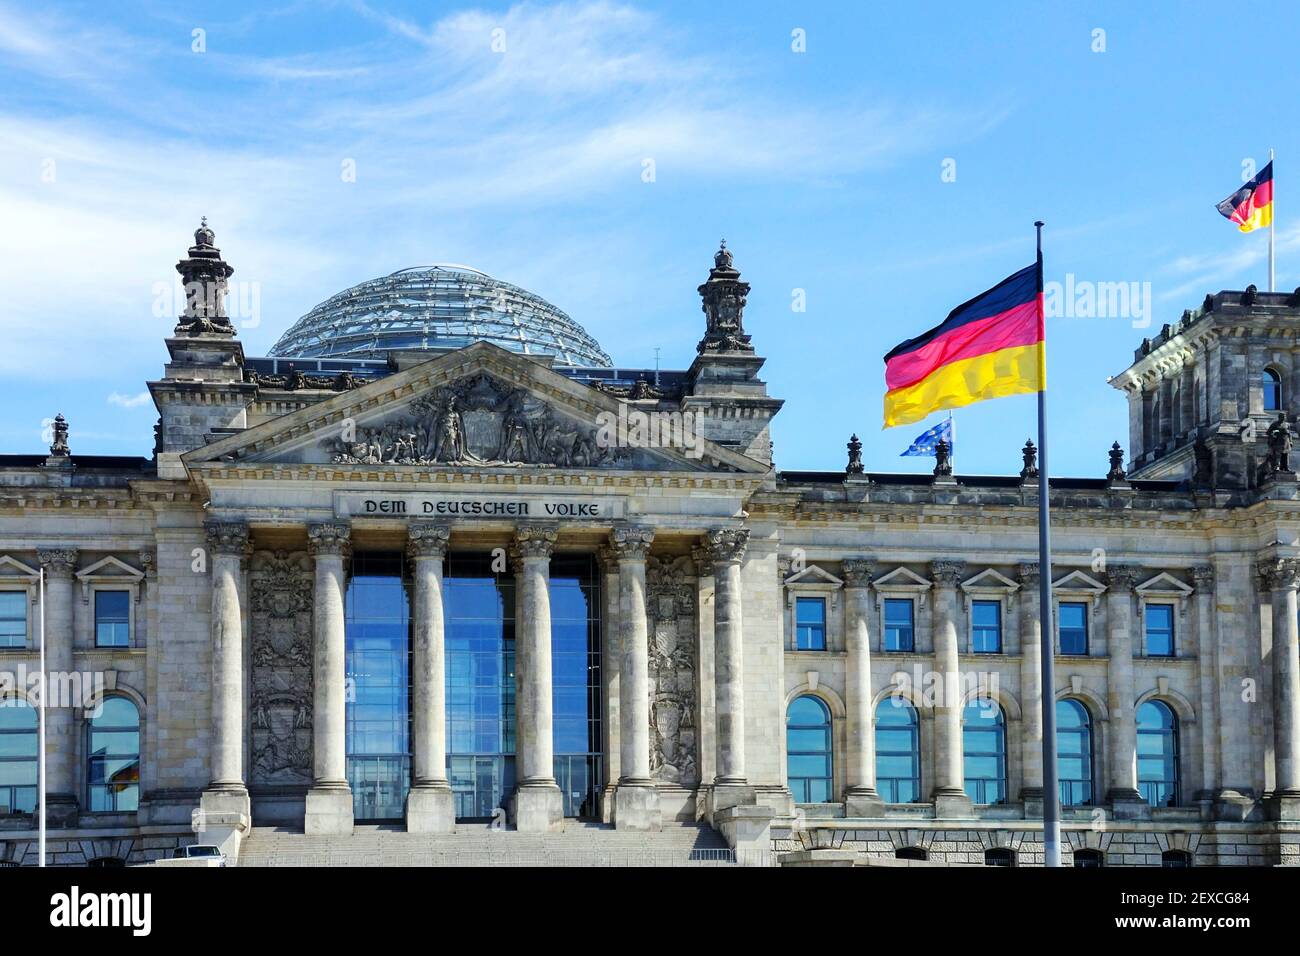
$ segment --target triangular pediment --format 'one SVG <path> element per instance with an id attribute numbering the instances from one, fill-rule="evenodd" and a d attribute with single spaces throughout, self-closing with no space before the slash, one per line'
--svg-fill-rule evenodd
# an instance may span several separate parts
<path id="1" fill-rule="evenodd" d="M 1107 589 L 1106 585 L 1079 570 L 1074 570 L 1057 579 L 1053 585 L 1053 591 L 1070 592 L 1086 592 L 1092 594 L 1100 594 Z"/>
<path id="2" fill-rule="evenodd" d="M 756 476 L 767 474 L 767 466 L 699 436 L 692 418 L 677 410 L 630 403 L 563 376 L 535 360 L 484 342 L 432 359 L 187 453 L 182 460 L 190 468 L 213 464 L 277 465 L 282 464 L 334 465 L 344 468 L 536 469 L 703 472 Z"/>
<path id="3" fill-rule="evenodd" d="M 927 590 L 933 583 L 905 567 L 901 566 L 894 570 L 874 580 L 871 585 L 878 590 Z"/>
<path id="4" fill-rule="evenodd" d="M 1019 589 L 1020 585 L 994 569 L 989 568 L 963 581 L 961 585 L 962 589 L 967 592 L 981 592 L 998 591 L 1011 593 Z"/>
<path id="5" fill-rule="evenodd" d="M 1185 597 L 1193 593 L 1194 589 L 1166 572 L 1162 572 L 1135 587 L 1135 591 L 1142 595 L 1173 595 Z"/>
<path id="6" fill-rule="evenodd" d="M 39 577 L 38 570 L 11 556 L 7 555 L 0 555 L 0 581 L 17 579 L 23 579 L 29 581 L 36 581 Z"/>
<path id="7" fill-rule="evenodd" d="M 80 580 L 101 580 L 118 578 L 131 581 L 138 581 L 144 578 L 144 574 L 122 561 L 110 555 L 77 572 L 76 577 Z"/>
<path id="8" fill-rule="evenodd" d="M 834 587 L 843 586 L 843 581 L 838 577 L 816 565 L 810 565 L 785 579 L 785 585 L 814 585 Z"/>

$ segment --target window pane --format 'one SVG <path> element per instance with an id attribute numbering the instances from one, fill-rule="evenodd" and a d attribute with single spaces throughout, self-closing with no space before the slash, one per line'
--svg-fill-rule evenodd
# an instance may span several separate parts
<path id="1" fill-rule="evenodd" d="M 28 604 L 26 591 L 0 591 L 0 647 L 20 647 L 25 645 L 27 633 L 27 621 L 26 616 Z"/>
<path id="2" fill-rule="evenodd" d="M 1172 656 L 1174 652 L 1174 618 L 1172 605 L 1155 604 L 1145 606 L 1145 630 L 1146 648 L 1148 656 Z"/>
<path id="3" fill-rule="evenodd" d="M 1087 628 L 1087 604 L 1072 602 L 1063 602 L 1058 605 L 1058 621 L 1060 648 L 1060 653 L 1071 655 L 1086 655 L 1088 651 Z"/>
<path id="4" fill-rule="evenodd" d="M 792 702 L 787 713 L 787 780 L 797 803 L 826 802 L 831 799 L 832 776 L 832 751 L 830 739 L 830 712 L 823 702 L 811 695 L 804 695 Z"/>

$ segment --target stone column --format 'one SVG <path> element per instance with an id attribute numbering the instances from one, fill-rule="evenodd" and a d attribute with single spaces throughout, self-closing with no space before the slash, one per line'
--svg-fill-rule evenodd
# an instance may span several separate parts
<path id="1" fill-rule="evenodd" d="M 958 628 L 959 612 L 958 587 L 965 569 L 964 562 L 936 561 L 931 566 L 934 588 L 932 595 L 932 614 L 934 637 L 935 664 L 941 692 L 935 707 L 935 785 L 933 793 L 936 818 L 971 816 L 973 804 L 964 789 L 962 715 L 964 708 L 960 673 Z"/>
<path id="2" fill-rule="evenodd" d="M 1137 789 L 1135 706 L 1136 695 L 1134 686 L 1132 625 L 1134 620 L 1133 587 L 1137 577 L 1136 569 L 1120 565 L 1110 565 L 1106 573 L 1108 588 L 1106 593 L 1108 661 L 1107 672 L 1110 748 L 1109 786 L 1107 797 L 1117 818 L 1129 818 L 1145 814 L 1147 808 Z"/>
<path id="3" fill-rule="evenodd" d="M 1018 613 L 1021 660 L 1020 676 L 1022 717 L 1022 784 L 1021 797 L 1026 818 L 1041 817 L 1044 792 L 1042 748 L 1043 739 L 1042 636 L 1041 602 L 1039 593 L 1040 567 L 1036 561 L 1018 565 L 1018 580 L 1020 584 Z M 1045 696 L 1054 704 L 1054 690 Z"/>
<path id="4" fill-rule="evenodd" d="M 549 562 L 558 534 L 552 526 L 522 526 L 517 528 L 513 546 L 513 566 L 516 582 L 516 684 L 518 785 L 513 801 L 515 823 L 518 830 L 536 832 L 561 830 L 563 826 L 563 806 L 561 793 L 554 777 L 552 689 L 551 620 L 549 594 Z"/>
<path id="5" fill-rule="evenodd" d="M 1213 566 L 1192 567 L 1191 572 L 1195 588 L 1193 602 L 1196 621 L 1198 681 L 1203 774 L 1202 790 L 1197 800 L 1211 800 L 1221 788 L 1218 733 L 1220 724 L 1217 713 L 1217 650 L 1214 635 L 1214 591 L 1215 583 Z"/>
<path id="6" fill-rule="evenodd" d="M 447 779 L 443 564 L 450 536 L 450 526 L 444 523 L 418 522 L 409 526 L 407 551 L 413 565 L 413 710 L 414 780 L 406 804 L 407 832 L 444 833 L 454 830 L 455 813 L 453 794 Z"/>
<path id="7" fill-rule="evenodd" d="M 756 802 L 755 791 L 746 778 L 744 697 L 742 591 L 740 567 L 749 538 L 748 529 L 718 529 L 708 533 L 706 543 L 713 566 L 715 583 L 714 608 L 715 688 L 717 732 L 716 747 L 716 772 L 712 797 L 713 813 L 741 805 L 751 805 Z"/>
<path id="8" fill-rule="evenodd" d="M 75 759 L 80 749 L 76 744 L 76 716 L 84 702 L 80 700 L 60 700 L 56 693 L 62 682 L 48 680 L 43 681 L 42 693 L 47 693 L 45 766 L 47 826 L 68 828 L 77 824 L 78 808 Z M 71 674 L 73 666 L 74 571 L 78 553 L 74 548 L 38 549 L 38 560 L 45 573 L 44 617 L 45 623 L 46 675 Z"/>
<path id="9" fill-rule="evenodd" d="M 619 607 L 620 597 L 618 561 L 612 548 L 604 545 L 598 549 L 598 561 L 601 573 L 603 614 L 601 667 L 603 702 L 602 740 L 604 753 L 606 779 L 602 795 L 601 818 L 604 823 L 613 823 L 617 782 L 621 774 L 620 749 L 620 726 L 621 716 Z"/>
<path id="10" fill-rule="evenodd" d="M 245 734 L 244 706 L 245 694 L 244 616 L 241 598 L 243 562 L 253 551 L 248 529 L 243 522 L 207 521 L 205 527 L 212 590 L 210 621 L 211 647 L 211 698 L 210 783 L 202 795 L 197 829 L 201 842 L 219 845 L 229 855 L 235 855 L 250 823 L 250 805 L 245 783 L 243 753 Z"/>
<path id="11" fill-rule="evenodd" d="M 305 832 L 309 834 L 350 834 L 353 828 L 353 795 L 346 775 L 345 564 L 350 554 L 350 527 L 345 524 L 326 523 L 308 527 L 309 551 L 315 560 L 313 677 L 314 687 L 314 782 L 306 797 Z"/>
<path id="12" fill-rule="evenodd" d="M 1262 570 L 1264 581 L 1271 594 L 1274 738 L 1274 787 L 1275 815 L 1282 820 L 1300 819 L 1300 655 L 1300 622 L 1297 618 L 1297 588 L 1300 583 L 1300 560 L 1285 558 L 1270 561 Z"/>
<path id="13" fill-rule="evenodd" d="M 650 770 L 650 704 L 648 631 L 646 597 L 646 561 L 654 534 L 651 529 L 629 526 L 614 527 L 609 542 L 618 560 L 619 577 L 620 709 L 620 775 L 616 794 L 615 824 L 618 829 L 641 830 L 659 830 L 661 826 L 659 795 Z"/>
<path id="14" fill-rule="evenodd" d="M 884 804 L 876 789 L 874 723 L 870 640 L 871 598 L 869 589 L 874 570 L 874 562 L 862 559 L 845 559 L 842 563 L 845 603 L 846 665 L 845 698 L 847 739 L 845 817 L 874 817 L 883 815 Z"/>

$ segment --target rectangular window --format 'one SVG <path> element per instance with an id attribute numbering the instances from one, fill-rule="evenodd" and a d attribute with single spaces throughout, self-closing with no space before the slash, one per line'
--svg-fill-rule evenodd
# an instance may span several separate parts
<path id="1" fill-rule="evenodd" d="M 1058 608 L 1060 654 L 1065 655 L 1087 656 L 1088 652 L 1087 604 L 1080 602 L 1061 602 Z"/>
<path id="2" fill-rule="evenodd" d="M 28 604 L 26 591 L 0 591 L 0 647 L 25 647 L 27 638 L 27 610 Z"/>
<path id="3" fill-rule="evenodd" d="M 914 602 L 910 599 L 886 599 L 884 603 L 884 651 L 914 651 Z"/>
<path id="4" fill-rule="evenodd" d="M 826 650 L 826 601 L 822 598 L 797 597 L 796 602 L 796 650 Z"/>
<path id="5" fill-rule="evenodd" d="M 130 591 L 95 591 L 95 625 L 96 647 L 125 647 L 129 645 L 130 601 Z"/>
<path id="6" fill-rule="evenodd" d="M 1164 604 L 1150 604 L 1145 606 L 1145 643 L 1147 656 L 1174 657 L 1174 609 L 1172 605 Z"/>
<path id="7" fill-rule="evenodd" d="M 1001 603 L 997 601 L 973 601 L 972 606 L 972 648 L 975 653 L 1002 653 L 1001 631 Z"/>

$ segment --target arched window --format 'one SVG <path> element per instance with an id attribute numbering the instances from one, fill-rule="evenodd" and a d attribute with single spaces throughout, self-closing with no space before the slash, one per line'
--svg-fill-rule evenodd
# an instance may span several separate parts
<path id="1" fill-rule="evenodd" d="M 1082 868 L 1101 868 L 1104 864 L 1104 856 L 1101 851 L 1093 849 L 1076 849 L 1073 854 L 1074 866 Z"/>
<path id="2" fill-rule="evenodd" d="M 1060 801 L 1063 806 L 1081 806 L 1093 803 L 1093 785 L 1092 776 L 1093 758 L 1090 714 L 1085 706 L 1077 700 L 1063 699 L 1056 704 L 1058 764 L 1060 788 Z"/>
<path id="3" fill-rule="evenodd" d="M 1282 409 L 1282 390 L 1281 379 L 1278 373 L 1273 369 L 1265 368 L 1262 372 L 1261 377 L 1263 400 L 1263 410 L 1268 411 L 1278 411 Z"/>
<path id="4" fill-rule="evenodd" d="M 18 698 L 6 698 L 0 701 L 0 816 L 34 813 L 37 801 L 38 753 L 37 713 L 26 701 Z"/>
<path id="5" fill-rule="evenodd" d="M 1186 868 L 1192 866 L 1192 858 L 1189 852 L 1181 850 L 1167 850 L 1162 853 L 1162 867 L 1167 868 Z"/>
<path id="6" fill-rule="evenodd" d="M 963 711 L 963 739 L 965 791 L 975 804 L 996 804 L 1005 802 L 1007 786 L 1005 720 L 1001 707 L 990 699 L 978 699 L 970 702 Z"/>
<path id="7" fill-rule="evenodd" d="M 876 726 L 875 731 L 877 788 L 883 800 L 889 803 L 911 803 L 920 800 L 920 766 L 919 721 L 915 708 L 902 697 L 890 697 L 881 701 L 876 710 Z"/>
<path id="8" fill-rule="evenodd" d="M 831 719 L 829 709 L 818 697 L 805 695 L 795 699 L 790 705 L 787 718 L 787 778 L 796 803 L 822 803 L 831 801 L 832 766 Z"/>
<path id="9" fill-rule="evenodd" d="M 918 847 L 906 847 L 895 850 L 895 859 L 906 860 L 914 860 L 923 861 L 927 859 L 927 851 Z"/>
<path id="10" fill-rule="evenodd" d="M 89 796 L 88 807 L 89 811 L 137 812 L 139 796 L 140 725 L 138 708 L 128 698 L 116 696 L 103 699 L 99 714 L 89 720 L 89 736 L 87 777 Z"/>
<path id="11" fill-rule="evenodd" d="M 1177 717 L 1168 705 L 1160 701 L 1146 701 L 1138 710 L 1136 731 L 1139 792 L 1151 806 L 1177 806 L 1179 802 L 1179 765 Z"/>
<path id="12" fill-rule="evenodd" d="M 990 866 L 1011 867 L 1015 867 L 1015 854 L 1013 850 L 1005 848 L 992 848 L 985 851 L 985 865 Z"/>

